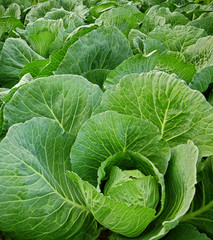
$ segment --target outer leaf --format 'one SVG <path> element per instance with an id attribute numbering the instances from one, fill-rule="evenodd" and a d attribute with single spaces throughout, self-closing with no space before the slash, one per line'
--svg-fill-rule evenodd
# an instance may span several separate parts
<path id="1" fill-rule="evenodd" d="M 118 152 L 133 151 L 140 153 L 151 160 L 161 172 L 165 173 L 170 155 L 170 151 L 165 141 L 161 139 L 159 131 L 152 123 L 129 116 L 122 115 L 115 112 L 108 111 L 104 113 L 98 114 L 89 119 L 81 128 L 71 152 L 71 160 L 74 172 L 75 172 L 84 180 L 86 180 L 95 185 L 97 184 L 97 171 L 103 161 Z"/>
<path id="2" fill-rule="evenodd" d="M 209 157 L 204 163 L 204 168 L 203 173 L 204 176 L 202 181 L 198 183 L 196 190 L 196 194 L 190 210 L 189 213 L 184 216 L 182 220 L 184 222 L 188 222 L 192 224 L 198 228 L 201 232 L 205 232 L 212 240 L 213 236 L 213 181 L 212 183 L 213 175 L 213 157 Z"/>
<path id="3" fill-rule="evenodd" d="M 38 19 L 44 17 L 46 13 L 50 11 L 53 8 L 60 8 L 60 3 L 57 1 L 52 0 L 48 0 L 48 1 L 43 2 L 32 6 L 30 10 L 27 14 L 25 18 L 25 24 L 29 23 L 30 22 L 34 22 Z"/>
<path id="4" fill-rule="evenodd" d="M 25 66 L 20 74 L 22 75 L 23 74 L 27 72 L 31 73 L 33 76 L 37 77 L 41 77 L 53 75 L 53 71 L 56 71 L 58 67 L 64 58 L 67 52 L 67 49 L 82 36 L 93 30 L 97 28 L 97 26 L 93 24 L 89 25 L 82 26 L 76 29 L 70 34 L 68 36 L 65 42 L 65 43 L 61 49 L 53 51 L 50 56 L 49 59 L 42 60 L 38 60 L 34 62 L 30 63 Z"/>
<path id="5" fill-rule="evenodd" d="M 154 69 L 159 69 L 166 72 L 171 74 L 174 73 L 180 78 L 184 80 L 188 83 L 191 81 L 196 71 L 194 66 L 192 64 L 184 62 L 184 60 L 178 57 L 176 53 L 170 52 L 166 52 L 168 53 L 157 54 L 159 53 L 152 53 L 151 55 L 145 56 L 139 54 L 133 57 L 129 58 L 124 61 L 108 75 L 106 80 L 104 84 L 106 88 L 110 86 L 110 85 L 114 85 L 118 83 L 121 78 L 126 75 L 133 73 L 137 73 L 148 72 Z"/>
<path id="6" fill-rule="evenodd" d="M 150 208 L 141 207 L 137 205 L 131 205 L 129 206 L 124 203 L 117 201 L 105 196 L 97 191 L 92 185 L 87 182 L 82 181 L 78 175 L 74 173 L 69 172 L 67 177 L 71 178 L 73 184 L 75 189 L 79 189 L 77 191 L 82 193 L 79 197 L 85 201 L 87 206 L 95 217 L 95 219 L 105 227 L 113 231 L 121 234 L 128 237 L 135 237 L 139 235 L 155 217 L 155 210 Z"/>
<path id="7" fill-rule="evenodd" d="M 35 118 L 24 123 L 17 124 L 11 127 L 5 139 L 1 142 L 0 149 L 0 178 L 1 184 L 0 193 L 0 228 L 5 234 L 15 240 L 19 240 L 24 239 L 29 240 L 33 239 L 38 240 L 42 240 L 47 239 L 51 240 L 64 239 L 96 239 L 98 234 L 96 222 L 86 206 L 84 200 L 80 198 L 77 189 L 73 192 L 73 186 L 71 181 L 67 178 L 65 173 L 66 169 L 71 169 L 69 157 L 69 152 L 74 140 L 70 135 L 62 130 L 56 121 L 44 118 Z"/>
<path id="8" fill-rule="evenodd" d="M 181 218 L 188 210 L 193 199 L 195 191 L 196 177 L 196 166 L 198 158 L 198 150 L 196 146 L 190 141 L 184 145 L 179 145 L 172 150 L 172 156 L 170 160 L 168 169 L 165 178 L 166 200 L 164 210 L 161 214 L 159 218 L 150 226 L 149 231 L 144 232 L 143 234 L 133 240 L 156 240 L 161 238 L 166 235 L 169 231 L 177 225 Z M 123 240 L 126 238 L 119 237 L 116 239 Z"/>
<path id="9" fill-rule="evenodd" d="M 213 154 L 213 109 L 200 92 L 192 90 L 181 81 L 172 76 L 162 72 L 152 71 L 153 72 L 138 74 L 134 74 L 123 77 L 118 85 L 112 87 L 104 93 L 101 105 L 102 111 L 113 110 L 123 114 L 131 115 L 139 118 L 148 120 L 155 124 L 160 130 L 163 137 L 169 142 L 170 146 L 176 146 L 181 143 L 186 143 L 189 139 L 193 140 L 198 147 L 201 156 L 208 156 Z"/>
<path id="10" fill-rule="evenodd" d="M 213 83 L 213 65 L 206 67 L 201 70 L 201 71 L 196 73 L 192 81 L 189 85 L 192 89 L 194 89 L 198 90 L 202 92 L 205 92 L 208 88 L 211 83 Z"/>
<path id="11" fill-rule="evenodd" d="M 201 38 L 196 42 L 196 43 L 190 46 L 185 50 L 184 55 L 188 61 L 194 64 L 198 71 L 199 71 L 205 67 L 209 66 L 213 64 L 213 36 L 209 36 Z"/>
<path id="12" fill-rule="evenodd" d="M 208 12 L 210 13 L 207 13 L 207 16 L 205 13 L 199 17 L 199 18 L 189 22 L 188 24 L 192 26 L 193 26 L 204 29 L 208 34 L 208 35 L 212 35 L 213 33 L 213 28 L 212 24 L 210 24 L 213 20 L 213 16 L 212 12 Z"/>
<path id="13" fill-rule="evenodd" d="M 67 53 L 55 74 L 67 73 L 78 74 L 83 74 L 92 70 L 99 69 L 114 69 L 118 65 L 125 59 L 132 55 L 130 47 L 128 42 L 124 35 L 117 29 L 113 27 L 101 27 L 83 36 L 77 41 L 68 49 Z"/>
<path id="14" fill-rule="evenodd" d="M 143 19 L 143 15 L 144 16 L 134 5 L 123 5 L 123 6 L 115 8 L 112 8 L 112 9 L 101 14 L 99 18 L 96 21 L 97 24 L 101 24 L 101 23 L 105 26 L 115 26 L 127 36 L 131 29 L 136 28 L 138 28 Z"/>
<path id="15" fill-rule="evenodd" d="M 209 238 L 204 234 L 199 233 L 197 229 L 191 225 L 189 224 L 179 224 L 177 227 L 168 233 L 168 235 L 162 240 L 181 240 L 185 239 L 190 240 L 210 240 L 210 238 Z"/>
<path id="16" fill-rule="evenodd" d="M 179 25 L 184 25 L 190 20 L 187 18 L 182 14 L 178 12 L 172 12 L 168 9 L 170 8 L 161 7 L 160 5 L 156 5 L 152 7 L 151 7 L 145 16 L 145 21 L 142 26 L 143 30 L 148 31 L 148 32 L 152 30 L 157 26 L 167 24 L 171 24 L 172 26 Z"/>
<path id="17" fill-rule="evenodd" d="M 10 102 L 5 105 L 5 115 L 11 125 L 15 123 L 26 121 L 34 117 L 40 117 L 42 116 L 56 120 L 63 129 L 68 132 L 72 132 L 72 134 L 76 134 L 81 126 L 91 115 L 93 111 L 99 104 L 101 100 L 102 93 L 98 86 L 92 84 L 82 77 L 73 75 L 61 75 L 57 76 L 52 76 L 38 79 L 24 86 L 17 91 Z"/>
<path id="18" fill-rule="evenodd" d="M 21 70 L 27 63 L 34 61 L 38 59 L 42 59 L 42 57 L 36 53 L 29 47 L 25 41 L 21 39 L 9 38 L 5 41 L 1 54 L 0 65 L 1 65 L 0 72 L 0 81 L 2 86 L 10 86 L 8 87 L 15 85 L 18 81 L 18 77 Z"/>
<path id="19" fill-rule="evenodd" d="M 182 52 L 189 46 L 195 43 L 199 38 L 207 36 L 204 30 L 195 27 L 183 25 L 179 25 L 172 28 L 172 27 L 168 25 L 163 25 L 165 26 L 156 27 L 149 35 L 150 38 L 153 38 L 158 40 L 163 43 L 164 47 L 169 50 L 174 51 Z"/>
<path id="20" fill-rule="evenodd" d="M 104 83 L 105 88 L 107 88 L 118 83 L 119 83 L 119 81 L 123 76 L 128 75 L 132 73 L 137 73 L 148 72 L 152 70 L 153 70 L 157 63 L 158 59 L 157 59 L 155 54 L 150 55 L 152 56 L 147 57 L 142 55 L 143 54 L 139 54 L 137 55 L 129 58 L 125 60 L 112 71 L 111 72 L 107 77 Z"/>

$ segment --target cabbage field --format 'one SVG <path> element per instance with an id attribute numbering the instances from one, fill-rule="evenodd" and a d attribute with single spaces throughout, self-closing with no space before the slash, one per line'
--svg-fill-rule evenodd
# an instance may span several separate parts
<path id="1" fill-rule="evenodd" d="M 0 0 L 0 240 L 177 240 L 213 240 L 213 2 L 209 0 L 120 0 L 116 1 L 110 0 L 101 1 L 91 0 Z"/>

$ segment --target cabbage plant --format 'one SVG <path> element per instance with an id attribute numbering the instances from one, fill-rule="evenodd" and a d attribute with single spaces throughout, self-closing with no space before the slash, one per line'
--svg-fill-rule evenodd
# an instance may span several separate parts
<path id="1" fill-rule="evenodd" d="M 104 229 L 110 230 L 111 237 L 118 239 L 159 239 L 163 237 L 180 222 L 183 217 L 187 223 L 187 213 L 195 195 L 195 185 L 197 181 L 197 167 L 201 164 L 200 157 L 211 155 L 211 134 L 213 122 L 208 118 L 204 119 L 208 126 L 208 131 L 205 135 L 206 145 L 202 144 L 200 133 L 203 129 L 202 119 L 189 117 L 194 107 L 200 117 L 208 109 L 210 117 L 213 110 L 199 92 L 195 92 L 174 77 L 164 73 L 156 71 L 139 75 L 135 74 L 124 77 L 120 84 L 110 88 L 103 94 L 98 86 L 89 82 L 85 78 L 75 75 L 60 75 L 37 79 L 19 87 L 4 108 L 5 115 L 11 125 L 6 136 L 0 144 L 0 170 L 1 188 L 0 209 L 1 217 L 0 226 L 5 235 L 14 239 L 47 239 L 96 239 Z M 189 96 L 185 101 L 171 94 L 167 100 L 171 103 L 165 110 L 158 100 L 165 96 L 164 85 L 168 92 L 176 86 L 180 95 Z M 146 110 L 140 96 L 152 97 L 154 113 Z M 126 84 L 137 85 L 139 91 L 122 92 L 123 85 L 122 81 Z M 134 114 L 128 114 L 128 108 L 132 103 L 128 99 L 134 100 L 134 96 L 142 104 L 131 108 Z M 176 127 L 168 132 L 170 121 L 175 117 L 171 115 L 179 116 Z M 155 122 L 154 112 L 165 119 L 163 127 Z M 178 113 L 172 106 L 178 103 L 184 103 L 184 108 Z M 145 85 L 143 81 L 153 84 L 141 89 L 140 84 Z M 106 104 L 106 100 L 109 96 L 115 100 L 109 102 L 113 105 Z M 190 120 L 194 121 L 192 127 L 185 124 Z M 148 90 L 152 86 L 156 87 L 155 92 Z M 116 111 L 112 108 L 116 104 L 120 104 Z M 178 143 L 174 135 L 178 132 L 179 127 Z M 190 99 L 194 93 L 198 96 Z M 145 116 L 152 113 L 152 118 L 148 119 L 149 115 Z M 195 107 L 199 101 L 200 108 Z M 159 82 L 162 88 L 157 88 Z M 137 116 L 139 112 L 145 114 Z M 169 81 L 170 85 L 163 83 Z M 126 97 L 126 102 L 121 98 Z M 162 81 L 158 81 L 160 75 Z M 128 94 L 133 95 L 129 99 Z M 139 89 L 144 93 L 140 94 Z"/>
<path id="2" fill-rule="evenodd" d="M 135 1 L 85 0 L 0 0 L 0 240 L 131 240 L 208 240 L 213 239 L 213 158 L 213 29 L 213 3 L 208 1 L 174 0 Z"/>

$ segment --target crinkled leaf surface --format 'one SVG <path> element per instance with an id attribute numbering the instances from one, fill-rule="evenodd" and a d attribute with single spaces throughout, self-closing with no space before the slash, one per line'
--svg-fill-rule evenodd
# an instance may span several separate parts
<path id="1" fill-rule="evenodd" d="M 87 34 L 83 36 L 77 41 L 69 47 L 66 55 L 55 73 L 57 74 L 66 73 L 78 74 L 80 75 L 87 72 L 91 70 L 100 69 L 113 69 L 132 54 L 129 44 L 127 40 L 123 34 L 116 28 L 112 27 L 101 27 L 96 30 L 94 30 Z"/>
<path id="2" fill-rule="evenodd" d="M 159 128 L 163 138 L 167 140 L 171 146 L 175 146 L 181 143 L 186 143 L 189 139 L 193 140 L 198 147 L 201 156 L 208 156 L 213 154 L 213 124 L 212 120 L 213 116 L 213 109 L 200 92 L 191 89 L 182 81 L 176 78 L 172 75 L 157 71 L 152 71 L 148 73 L 133 74 L 123 77 L 118 84 L 108 89 L 103 95 L 101 106 L 102 111 L 111 110 L 117 111 L 119 113 L 130 115 L 143 119 L 149 120 Z"/>
<path id="3" fill-rule="evenodd" d="M 134 28 L 138 28 L 140 23 L 142 22 L 144 15 L 133 5 L 123 5 L 123 6 L 115 8 L 110 9 L 110 10 L 103 13 L 100 16 L 96 21 L 97 24 L 99 24 L 103 23 L 104 26 L 115 26 L 127 36 L 131 29 Z"/>
<path id="4" fill-rule="evenodd" d="M 172 12 L 168 9 L 170 8 L 162 7 L 160 5 L 156 5 L 152 7 L 151 7 L 145 16 L 145 20 L 142 27 L 143 32 L 144 30 L 148 32 L 154 29 L 155 27 L 166 24 L 171 24 L 172 26 L 179 25 L 186 25 L 184 24 L 188 23 L 189 19 L 179 12 Z"/>
<path id="5" fill-rule="evenodd" d="M 106 88 L 110 86 L 110 85 L 114 85 L 117 84 L 122 77 L 129 74 L 136 73 L 148 72 L 154 69 L 162 70 L 163 71 L 171 74 L 174 73 L 180 78 L 184 80 L 188 83 L 191 82 L 192 79 L 196 71 L 194 66 L 192 64 L 184 62 L 184 60 L 178 57 L 176 53 L 170 52 L 166 52 L 168 53 L 157 54 L 159 53 L 154 53 L 148 56 L 144 56 L 141 54 L 139 54 L 133 57 L 127 59 L 120 64 L 120 65 L 110 72 L 105 81 L 104 84 Z"/>
<path id="6" fill-rule="evenodd" d="M 139 119 L 131 116 L 127 116 L 111 111 L 95 115 L 84 124 L 78 133 L 76 141 L 71 152 L 71 160 L 74 173 L 75 171 L 84 180 L 86 180 L 95 185 L 97 184 L 97 171 L 103 161 L 117 152 L 124 152 L 128 150 L 138 152 L 151 160 L 161 172 L 165 173 L 170 155 L 170 150 L 166 142 L 161 137 L 157 127 L 150 122 Z"/>
<path id="7" fill-rule="evenodd" d="M 51 240 L 64 239 L 85 239 L 95 240 L 98 234 L 96 222 L 86 206 L 84 200 L 79 194 L 77 189 L 73 190 L 73 184 L 66 176 L 66 170 L 71 168 L 69 156 L 70 150 L 74 140 L 69 134 L 64 132 L 60 127 L 56 121 L 45 118 L 35 118 L 24 123 L 17 124 L 10 128 L 9 132 L 0 145 L 0 178 L 1 184 L 0 193 L 0 224 L 1 230 L 8 236 L 16 240 L 22 239 L 31 240 L 32 238 L 36 240 L 42 240 L 47 239 Z"/>
<path id="8" fill-rule="evenodd" d="M 22 68 L 28 63 L 34 61 L 38 59 L 42 59 L 42 57 L 31 49 L 25 41 L 21 39 L 9 38 L 5 41 L 1 54 L 0 65 L 1 65 L 0 72 L 0 81 L 2 86 L 8 86 L 10 87 L 14 85 L 18 82 L 19 78 L 19 72 L 20 74 Z"/>
<path id="9" fill-rule="evenodd" d="M 209 66 L 213 64 L 213 36 L 209 36 L 201 38 L 196 42 L 196 43 L 190 46 L 184 51 L 184 55 L 186 59 L 187 60 L 193 64 L 194 64 L 198 71 L 199 71 L 205 67 Z"/>
<path id="10" fill-rule="evenodd" d="M 204 37 L 208 34 L 202 29 L 198 28 L 192 26 L 180 25 L 173 27 L 169 25 L 163 25 L 165 26 L 160 26 L 155 28 L 153 31 L 149 33 L 149 37 L 152 38 L 156 39 L 163 43 L 164 47 L 167 49 L 171 51 L 175 51 L 182 52 L 189 46 L 195 43 L 199 38 Z"/>
<path id="11" fill-rule="evenodd" d="M 100 103 L 102 95 L 102 92 L 98 86 L 91 83 L 81 76 L 71 75 L 60 75 L 56 76 L 52 76 L 38 79 L 20 88 L 14 95 L 10 102 L 5 105 L 5 114 L 8 120 L 11 125 L 19 122 L 23 122 L 34 117 L 45 117 L 56 120 L 63 129 L 68 132 L 72 132 L 72 134 L 76 134 L 81 126 L 91 115 L 93 111 Z"/>

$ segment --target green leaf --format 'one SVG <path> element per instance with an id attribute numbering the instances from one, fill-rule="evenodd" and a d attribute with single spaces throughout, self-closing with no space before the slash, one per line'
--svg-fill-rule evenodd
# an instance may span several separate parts
<path id="1" fill-rule="evenodd" d="M 158 59 L 157 59 L 155 54 L 153 54 L 150 56 L 143 56 L 142 54 L 138 54 L 138 55 L 131 57 L 125 60 L 113 70 L 110 72 L 106 79 L 104 83 L 104 87 L 107 88 L 120 82 L 118 81 L 124 76 L 128 75 L 132 73 L 137 73 L 148 72 L 154 69 L 157 63 Z"/>
<path id="2" fill-rule="evenodd" d="M 29 23 L 26 27 L 24 33 L 24 37 L 29 43 L 33 50 L 44 57 L 48 57 L 50 53 L 62 47 L 64 40 L 68 34 L 67 34 L 65 29 L 63 25 L 63 20 L 61 19 L 55 20 L 51 20 L 42 18 L 33 23 Z"/>
<path id="3" fill-rule="evenodd" d="M 143 24 L 142 29 L 144 31 L 149 32 L 155 28 L 155 27 L 160 26 L 166 24 L 170 24 L 173 26 L 180 25 L 184 25 L 188 23 L 189 21 L 189 19 L 187 18 L 182 14 L 178 12 L 172 12 L 168 9 L 170 8 L 162 7 L 159 5 L 155 5 L 149 9 L 145 16 L 145 20 Z"/>
<path id="4" fill-rule="evenodd" d="M 169 231 L 177 225 L 181 218 L 188 210 L 193 199 L 195 193 L 196 175 L 196 168 L 198 157 L 198 151 L 197 147 L 190 140 L 187 144 L 179 145 L 172 150 L 172 156 L 170 160 L 167 172 L 165 176 L 166 201 L 163 211 L 153 224 L 150 225 L 149 231 L 144 232 L 142 235 L 133 240 L 156 240 L 161 238 L 166 235 Z M 115 239 L 124 240 L 125 238 L 119 237 Z"/>
<path id="5" fill-rule="evenodd" d="M 54 41 L 54 37 L 50 32 L 46 31 L 45 31 L 38 34 L 32 35 L 29 36 L 29 43 L 33 50 L 37 52 L 40 55 L 46 58 L 49 54 L 49 48 L 50 44 Z"/>
<path id="6" fill-rule="evenodd" d="M 122 202 L 116 201 L 105 196 L 97 191 L 92 185 L 87 182 L 81 180 L 77 174 L 69 172 L 68 175 L 76 189 L 81 193 L 80 197 L 85 201 L 87 206 L 94 216 L 97 221 L 106 228 L 114 232 L 119 233 L 125 236 L 130 237 L 137 237 L 140 233 L 144 231 L 147 226 L 155 217 L 155 210 L 150 208 L 141 207 L 137 205 L 131 205 L 129 206 Z"/>
<path id="7" fill-rule="evenodd" d="M 213 61 L 213 36 L 208 36 L 206 37 L 200 38 L 196 43 L 190 46 L 184 51 L 184 55 L 187 61 L 188 61 L 195 65 L 196 69 L 199 71 L 208 66 L 212 65 Z"/>
<path id="8" fill-rule="evenodd" d="M 150 121 L 158 127 L 163 138 L 168 141 L 171 147 L 176 146 L 181 143 L 186 143 L 189 139 L 194 141 L 198 147 L 200 152 L 200 156 L 208 156 L 213 154 L 213 141 L 212 137 L 213 131 L 213 109 L 200 92 L 191 89 L 182 81 L 174 77 L 163 72 L 156 71 L 152 71 L 147 73 L 127 75 L 121 79 L 118 85 L 113 86 L 106 91 L 103 95 L 101 106 L 101 111 L 112 110 L 122 114 L 126 114 Z"/>
<path id="9" fill-rule="evenodd" d="M 182 53 L 187 47 L 193 44 L 195 44 L 198 39 L 207 36 L 206 32 L 202 29 L 197 28 L 192 26 L 180 25 L 173 27 L 169 25 L 163 25 L 165 26 L 160 26 L 155 28 L 152 32 L 150 32 L 148 36 L 151 38 L 159 40 L 164 46 L 167 50 L 173 51 L 177 51 Z"/>
<path id="10" fill-rule="evenodd" d="M 164 208 L 165 198 L 165 188 L 164 177 L 150 160 L 137 152 L 127 151 L 124 152 L 118 152 L 111 156 L 101 163 L 101 165 L 98 170 L 98 179 L 97 177 L 98 185 L 98 189 L 103 189 L 104 193 L 108 193 L 108 187 L 113 188 L 118 186 L 128 181 L 148 176 L 153 178 L 158 184 L 158 189 L 150 189 L 144 192 L 139 184 L 138 189 L 137 188 L 137 184 L 131 188 L 126 189 L 127 191 L 131 191 L 131 194 L 124 195 L 122 190 L 121 195 L 129 201 L 136 202 L 137 204 L 141 204 L 141 200 L 143 196 L 151 194 L 152 197 L 146 202 L 152 206 L 156 207 L 155 205 L 158 201 L 158 190 L 160 194 L 160 202 L 157 208 L 156 218 L 159 216 Z M 118 175 L 113 184 L 112 183 L 109 178 L 109 175 L 114 167 L 122 168 L 123 174 Z M 145 183 L 144 188 L 149 187 Z M 133 188 L 136 188 L 136 191 L 132 191 Z M 156 199 L 153 197 L 156 193 Z M 150 191 L 154 193 L 152 195 Z M 134 198 L 131 197 L 134 196 Z"/>
<path id="11" fill-rule="evenodd" d="M 10 87 L 14 85 L 18 82 L 19 78 L 19 74 L 24 66 L 28 63 L 34 61 L 38 59 L 42 59 L 42 57 L 36 53 L 29 47 L 25 41 L 21 39 L 9 38 L 5 41 L 1 54 L 0 65 L 1 65 L 0 72 L 0 79 L 1 85 L 6 87 Z"/>
<path id="12" fill-rule="evenodd" d="M 212 89 L 209 95 L 208 101 L 213 107 L 213 91 Z"/>
<path id="13" fill-rule="evenodd" d="M 189 85 L 192 89 L 195 89 L 202 92 L 205 92 L 208 88 L 211 83 L 213 83 L 213 65 L 203 68 L 200 72 L 197 72 L 194 76 L 193 80 L 192 81 Z"/>
<path id="14" fill-rule="evenodd" d="M 9 103 L 6 104 L 5 109 L 5 115 L 11 125 L 19 122 L 23 122 L 34 117 L 45 117 L 56 120 L 64 130 L 73 134 L 76 134 L 81 126 L 91 115 L 94 110 L 100 103 L 102 95 L 100 88 L 96 85 L 92 84 L 82 77 L 73 75 L 61 75 L 57 76 L 52 76 L 38 79 L 20 88 L 15 94 Z"/>
<path id="15" fill-rule="evenodd" d="M 19 75 L 19 77 L 25 76 L 24 75 L 29 73 L 30 74 L 35 78 L 45 69 L 50 62 L 50 60 L 48 59 L 43 59 L 39 60 L 36 60 L 25 65 L 21 71 Z"/>
<path id="16" fill-rule="evenodd" d="M 159 201 L 159 196 L 158 183 L 154 177 L 150 176 L 145 176 L 134 178 L 136 177 L 131 178 L 126 176 L 125 172 L 131 171 L 140 171 L 138 170 L 127 170 L 124 172 L 120 169 L 118 167 L 114 166 L 111 170 L 109 175 L 109 179 L 106 184 L 104 188 L 105 195 L 109 196 L 116 201 L 123 202 L 129 205 L 133 204 L 138 205 L 142 207 L 146 207 L 154 209 L 156 208 Z"/>
<path id="17" fill-rule="evenodd" d="M 213 16 L 212 12 L 208 12 L 210 13 L 205 14 L 207 13 L 202 14 L 199 18 L 189 22 L 188 25 L 194 26 L 200 28 L 204 29 L 206 31 L 208 35 L 212 35 L 213 33 L 213 28 L 212 24 L 208 24 L 213 21 Z"/>
<path id="18" fill-rule="evenodd" d="M 101 27 L 96 30 L 94 30 L 83 36 L 77 41 L 69 47 L 66 55 L 55 73 L 56 74 L 69 74 L 69 73 L 81 75 L 92 70 L 99 69 L 113 69 L 132 54 L 129 44 L 127 40 L 123 34 L 117 29 L 113 27 Z"/>
<path id="19" fill-rule="evenodd" d="M 158 130 L 151 122 L 142 120 L 131 116 L 122 115 L 108 110 L 107 112 L 95 115 L 86 122 L 81 128 L 77 136 L 77 138 L 71 152 L 71 160 L 74 172 L 75 172 L 84 180 L 86 180 L 95 185 L 97 184 L 97 171 L 103 161 L 118 152 L 133 151 L 137 152 L 149 158 L 161 172 L 165 173 L 170 155 L 170 150 L 166 142 L 162 139 Z"/>
<path id="20" fill-rule="evenodd" d="M 162 239 L 165 240 L 181 240 L 185 239 L 190 240 L 210 240 L 210 238 L 209 238 L 204 234 L 199 233 L 197 229 L 191 225 L 189 224 L 179 224 L 179 225 L 175 227 L 172 231 L 169 232 L 167 236 Z"/>
<path id="21" fill-rule="evenodd" d="M 136 28 L 134 29 L 138 28 L 143 19 L 144 15 L 133 5 L 124 5 L 119 7 L 110 9 L 110 10 L 103 13 L 100 16 L 96 21 L 95 23 L 99 24 L 103 24 L 105 26 L 114 26 L 116 27 L 127 36 L 131 29 Z"/>
<path id="22" fill-rule="evenodd" d="M 12 5 L 11 3 L 5 11 L 4 16 L 11 17 L 15 17 L 13 18 L 20 19 L 21 17 L 21 11 L 20 6 L 16 3 L 12 3 Z"/>
<path id="23" fill-rule="evenodd" d="M 16 37 L 16 36 L 13 31 L 17 28 L 23 29 L 24 27 L 23 23 L 20 20 L 13 17 L 3 17 L 1 18 L 0 19 L 0 27 L 1 31 L 0 34 L 0 38 L 2 39 L 10 37 Z"/>
<path id="24" fill-rule="evenodd" d="M 60 4 L 59 1 L 52 0 L 48 0 L 48 1 L 43 2 L 32 6 L 30 10 L 27 14 L 25 18 L 25 24 L 31 23 L 36 21 L 37 19 L 42 18 L 44 17 L 47 12 L 51 11 L 51 9 L 56 8 L 60 8 Z"/>
<path id="25" fill-rule="evenodd" d="M 213 236 L 213 185 L 212 181 L 213 175 L 213 158 L 211 155 L 204 163 L 204 167 L 203 174 L 204 176 L 201 182 L 198 183 L 196 187 L 196 194 L 192 204 L 189 212 L 183 217 L 182 222 L 187 222 L 195 226 L 199 230 L 206 233 L 212 240 Z"/>
<path id="26" fill-rule="evenodd" d="M 109 86 L 117 84 L 122 77 L 133 73 L 137 73 L 148 72 L 154 69 L 161 70 L 170 74 L 174 73 L 180 78 L 184 80 L 188 83 L 191 82 L 192 79 L 196 71 L 194 66 L 192 64 L 184 62 L 184 60 L 178 56 L 179 55 L 173 52 L 168 52 L 160 54 L 156 52 L 144 57 L 143 55 L 139 54 L 133 57 L 127 59 L 123 61 L 120 65 L 110 72 L 110 73 L 105 80 L 104 85 L 107 89 Z"/>
<path id="27" fill-rule="evenodd" d="M 53 75 L 53 71 L 56 71 L 58 67 L 64 58 L 67 52 L 67 49 L 82 36 L 93 30 L 97 28 L 97 25 L 96 25 L 90 24 L 92 25 L 88 25 L 82 26 L 74 30 L 67 38 L 64 45 L 63 45 L 62 49 L 56 50 L 52 52 L 49 58 L 50 59 L 41 60 L 37 60 L 34 62 L 28 64 L 24 67 L 22 73 L 21 71 L 21 75 L 27 72 L 31 73 L 33 77 L 43 77 Z"/>
<path id="28" fill-rule="evenodd" d="M 63 131 L 55 120 L 43 118 L 35 118 L 24 123 L 17 124 L 10 128 L 9 132 L 0 145 L 0 179 L 1 183 L 0 194 L 0 221 L 1 229 L 5 235 L 14 239 L 21 239 L 32 240 L 32 235 L 35 240 L 80 239 L 86 238 L 91 240 L 95 240 L 98 235 L 97 224 L 86 205 L 83 199 L 79 197 L 78 189 L 73 190 L 72 182 L 66 176 L 66 169 L 71 169 L 69 155 L 70 149 L 74 141 L 73 137 Z"/>
<path id="29" fill-rule="evenodd" d="M 50 11 L 45 14 L 44 19 L 50 19 L 55 20 L 62 19 L 63 21 L 63 25 L 69 34 L 70 31 L 71 32 L 78 27 L 82 25 L 84 25 L 84 21 L 78 15 L 73 12 L 71 12 L 67 11 L 62 8 L 58 9 L 54 8 Z"/>
<path id="30" fill-rule="evenodd" d="M 105 3 L 103 2 L 96 6 L 92 6 L 90 9 L 90 14 L 96 18 L 98 18 L 102 13 L 111 9 L 112 8 L 117 7 L 120 5 L 115 2 L 105 2 Z"/>

